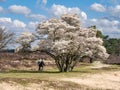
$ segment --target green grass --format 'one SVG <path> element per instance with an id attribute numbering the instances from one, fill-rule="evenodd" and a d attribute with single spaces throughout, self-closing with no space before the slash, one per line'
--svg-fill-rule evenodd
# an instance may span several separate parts
<path id="1" fill-rule="evenodd" d="M 86 66 L 81 66 L 76 68 L 71 72 L 67 72 L 61 73 L 56 69 L 49 69 L 45 71 L 34 71 L 20 70 L 14 70 L 4 71 L 0 71 L 0 79 L 3 78 L 30 78 L 34 79 L 47 80 L 51 78 L 56 78 L 69 77 L 74 77 L 72 76 L 77 77 L 87 74 L 91 74 L 103 72 L 107 72 L 111 71 L 120 70 L 120 66 L 118 65 L 112 65 L 108 67 L 104 67 L 99 69 L 100 68 L 96 69 L 98 68 L 89 68 L 90 66 L 88 65 Z"/>

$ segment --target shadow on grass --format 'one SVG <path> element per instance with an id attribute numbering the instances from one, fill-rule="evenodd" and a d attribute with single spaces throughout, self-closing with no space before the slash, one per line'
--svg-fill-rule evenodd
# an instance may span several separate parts
<path id="1" fill-rule="evenodd" d="M 9 71 L 0 71 L 0 73 L 61 73 L 58 71 L 34 71 L 22 70 L 11 70 Z"/>
<path id="2" fill-rule="evenodd" d="M 81 67 L 83 68 L 79 67 L 81 68 L 75 68 L 73 71 L 69 72 L 60 72 L 57 70 L 53 70 L 39 71 L 25 70 L 10 70 L 4 71 L 0 71 L 0 73 L 46 73 L 51 74 L 64 73 L 92 73 L 104 71 L 109 71 L 120 70 L 120 67 L 116 66 L 111 66 L 113 67 L 109 67 L 97 68 L 87 68 Z"/>
<path id="3" fill-rule="evenodd" d="M 91 73 L 91 71 L 70 71 L 73 73 Z"/>
<path id="4" fill-rule="evenodd" d="M 12 70 L 8 71 L 0 71 L 0 73 L 41 73 L 52 74 L 65 73 L 90 73 L 90 71 L 83 70 L 83 71 L 74 70 L 69 72 L 65 72 L 53 71 L 34 71 L 22 70 Z"/>

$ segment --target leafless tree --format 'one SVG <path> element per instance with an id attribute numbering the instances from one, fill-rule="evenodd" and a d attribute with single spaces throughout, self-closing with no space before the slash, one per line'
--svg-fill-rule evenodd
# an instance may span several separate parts
<path id="1" fill-rule="evenodd" d="M 4 28 L 0 26 L 0 50 L 1 50 L 6 47 L 7 47 L 7 45 L 11 43 L 13 39 L 14 33 L 6 31 L 5 28 Z"/>

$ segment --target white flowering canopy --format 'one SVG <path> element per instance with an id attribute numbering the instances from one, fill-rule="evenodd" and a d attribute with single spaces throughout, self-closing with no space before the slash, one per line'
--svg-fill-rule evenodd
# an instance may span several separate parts
<path id="1" fill-rule="evenodd" d="M 58 55 L 66 53 L 73 54 L 77 54 L 81 56 L 81 57 L 86 55 L 86 56 L 102 58 L 102 59 L 106 59 L 108 56 L 107 52 L 106 54 L 106 49 L 102 46 L 103 42 L 101 38 L 96 38 L 97 30 L 90 28 L 81 28 L 80 25 L 79 17 L 75 14 L 76 15 L 67 14 L 65 15 L 64 15 L 59 19 L 51 19 L 45 22 L 40 23 L 37 28 L 37 33 L 38 31 L 39 35 L 44 36 L 42 35 L 47 35 L 47 38 L 40 40 L 39 47 L 40 45 L 40 49 L 46 49 L 51 50 L 49 51 L 55 55 Z"/>
<path id="2" fill-rule="evenodd" d="M 32 33 L 28 32 L 23 32 L 16 40 L 16 42 L 20 44 L 22 46 L 20 46 L 16 49 L 16 53 L 17 52 L 23 49 L 27 49 L 31 47 L 30 43 L 31 45 L 31 42 L 35 41 L 34 40 L 34 35 Z"/>
<path id="3" fill-rule="evenodd" d="M 39 24 L 36 30 L 40 37 L 41 36 L 46 36 L 46 38 L 40 39 L 39 46 L 40 50 L 45 50 L 51 54 L 56 58 L 58 59 L 55 61 L 60 60 L 67 61 L 68 59 L 72 59 L 74 61 L 83 57 L 84 56 L 88 56 L 92 58 L 100 58 L 104 60 L 109 56 L 106 52 L 106 50 L 103 45 L 102 47 L 103 42 L 101 38 L 96 37 L 97 32 L 98 31 L 92 28 L 82 28 L 80 25 L 79 17 L 75 14 L 64 14 L 66 15 L 62 15 L 61 18 L 57 19 L 51 19 L 47 21 L 43 22 Z"/>

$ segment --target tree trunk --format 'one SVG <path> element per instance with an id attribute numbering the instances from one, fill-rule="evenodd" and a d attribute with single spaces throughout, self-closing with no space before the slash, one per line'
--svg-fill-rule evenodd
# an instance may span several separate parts
<path id="1" fill-rule="evenodd" d="M 60 72 L 68 72 L 68 66 L 67 68 L 66 63 L 62 62 L 64 60 L 59 60 L 61 59 L 57 60 L 56 59 L 56 64 Z"/>
<path id="2" fill-rule="evenodd" d="M 54 59 L 58 69 L 59 69 L 60 72 L 67 72 L 72 71 L 74 67 L 76 64 L 77 62 L 78 64 L 77 58 L 79 57 L 75 55 L 69 55 L 71 54 L 65 55 L 67 54 L 60 55 L 58 56 L 54 55 L 48 51 L 41 51 L 44 52 L 49 55 Z"/>
<path id="3" fill-rule="evenodd" d="M 75 66 L 79 61 L 77 60 L 73 60 L 73 59 L 69 57 L 65 59 L 66 58 L 59 58 L 61 57 L 57 58 L 56 59 L 55 61 L 58 68 L 60 72 L 69 72 L 73 70 Z M 63 61 L 63 59 L 64 59 L 64 60 Z"/>

